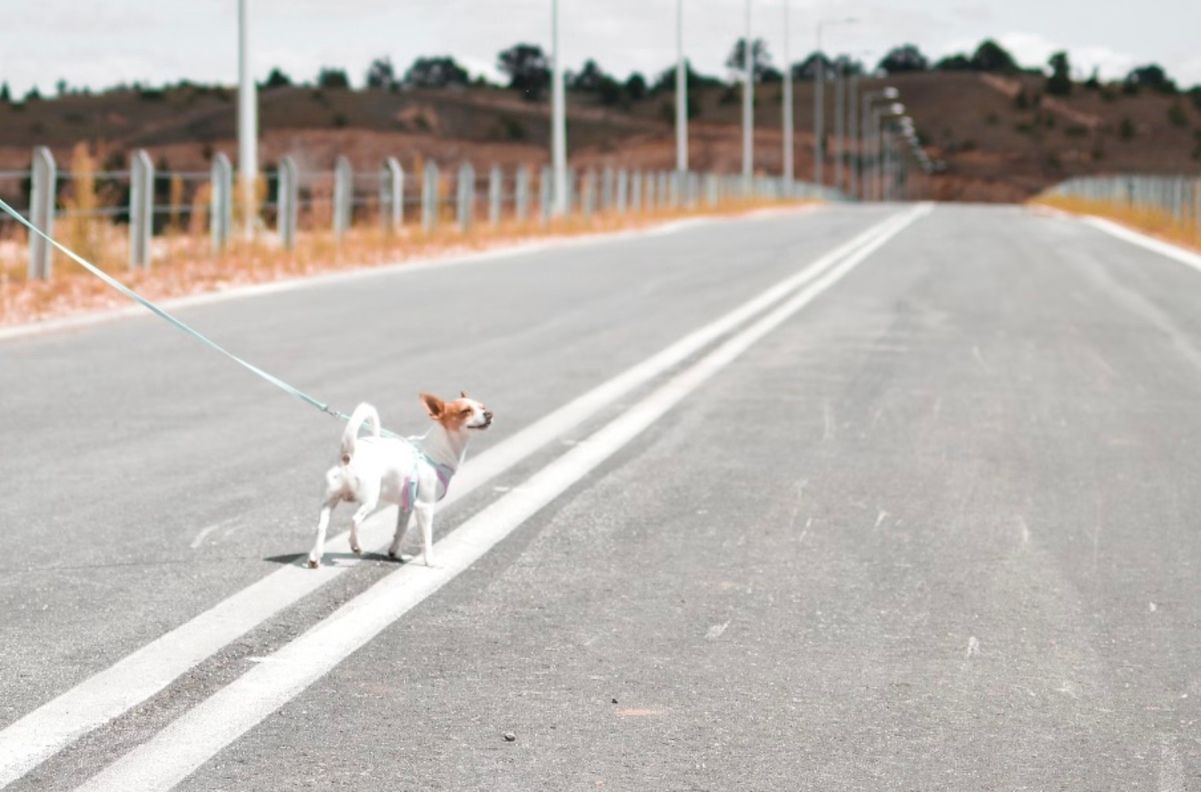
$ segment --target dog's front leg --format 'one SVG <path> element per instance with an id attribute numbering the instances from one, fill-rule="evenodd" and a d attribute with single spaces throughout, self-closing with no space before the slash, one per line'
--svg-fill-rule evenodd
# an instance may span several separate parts
<path id="1" fill-rule="evenodd" d="M 396 560 L 400 560 L 400 549 L 411 525 L 412 509 L 406 509 L 402 506 L 398 511 L 396 527 L 394 538 L 388 552 L 389 557 Z"/>
<path id="2" fill-rule="evenodd" d="M 415 506 L 416 520 L 421 529 L 423 548 L 423 563 L 427 566 L 433 566 L 432 528 L 433 522 L 434 507 L 433 503 L 418 502 Z"/>
<path id="3" fill-rule="evenodd" d="M 369 498 L 364 500 L 362 504 L 352 517 L 352 523 L 350 531 L 349 542 L 351 551 L 356 554 L 361 554 L 362 550 L 359 542 L 358 535 L 359 528 L 361 524 L 376 508 L 378 504 L 378 493 L 373 493 Z"/>

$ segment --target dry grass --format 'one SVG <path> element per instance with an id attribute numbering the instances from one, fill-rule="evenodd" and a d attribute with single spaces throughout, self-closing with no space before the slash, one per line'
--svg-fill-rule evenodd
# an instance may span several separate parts
<path id="1" fill-rule="evenodd" d="M 1139 208 L 1117 203 L 1054 195 L 1043 195 L 1032 200 L 1031 204 L 1045 206 L 1080 215 L 1094 215 L 1112 220 L 1167 241 L 1185 245 L 1201 250 L 1201 227 L 1192 222 L 1179 222 L 1170 213 L 1151 208 Z"/>
<path id="2" fill-rule="evenodd" d="M 210 250 L 206 216 L 208 193 L 204 187 L 193 196 L 193 210 L 186 226 L 176 217 L 172 217 L 165 232 L 152 240 L 152 267 L 146 271 L 126 269 L 128 246 L 125 227 L 94 220 L 74 219 L 62 239 L 92 261 L 152 300 L 221 291 L 237 286 L 312 275 L 339 270 L 379 266 L 410 260 L 451 256 L 460 253 L 510 245 L 537 238 L 560 237 L 643 227 L 682 217 L 705 215 L 733 215 L 777 204 L 765 201 L 729 202 L 715 209 L 665 210 L 626 215 L 599 214 L 588 220 L 575 216 L 543 226 L 536 221 L 520 223 L 510 219 L 494 227 L 479 219 L 468 233 L 461 233 L 453 223 L 453 212 L 448 209 L 437 228 L 428 235 L 412 224 L 390 234 L 376 216 L 361 221 L 337 241 L 332 231 L 301 231 L 294 251 L 283 250 L 273 232 L 261 230 L 253 242 L 236 241 L 220 254 Z M 24 265 L 24 237 L 20 234 L 0 243 L 0 325 L 10 325 L 123 306 L 129 302 L 62 255 L 56 255 L 53 277 L 45 281 L 27 281 Z M 300 222 L 310 228 L 330 228 L 330 196 L 315 196 L 313 207 Z M 76 199 L 84 206 L 88 194 L 86 176 L 78 181 Z M 172 204 L 182 201 L 182 188 L 172 184 Z"/>

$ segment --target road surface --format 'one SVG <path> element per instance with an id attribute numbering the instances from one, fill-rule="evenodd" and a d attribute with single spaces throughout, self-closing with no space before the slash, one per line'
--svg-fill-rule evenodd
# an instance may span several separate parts
<path id="1" fill-rule="evenodd" d="M 0 779 L 16 791 L 89 789 L 626 790 L 1199 789 L 1201 781 L 1201 346 L 1201 273 L 1076 220 L 1015 207 L 879 205 L 715 221 L 444 266 L 395 270 L 188 308 L 179 313 L 239 354 L 345 410 L 367 399 L 400 431 L 422 429 L 416 391 L 469 392 L 496 412 L 496 427 L 474 441 L 461 495 L 437 518 L 437 538 L 466 549 L 435 570 L 332 550 L 320 574 L 298 568 L 312 538 L 322 471 L 333 461 L 341 427 L 147 316 L 0 343 L 0 482 Z M 336 512 L 334 535 L 346 529 L 349 508 Z"/>

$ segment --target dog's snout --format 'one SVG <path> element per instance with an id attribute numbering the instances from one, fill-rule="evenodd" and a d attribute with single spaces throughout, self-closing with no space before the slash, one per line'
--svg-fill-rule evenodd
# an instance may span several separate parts
<path id="1" fill-rule="evenodd" d="M 493 417 L 493 413 L 489 410 L 484 410 L 483 415 L 487 421 L 491 421 Z"/>

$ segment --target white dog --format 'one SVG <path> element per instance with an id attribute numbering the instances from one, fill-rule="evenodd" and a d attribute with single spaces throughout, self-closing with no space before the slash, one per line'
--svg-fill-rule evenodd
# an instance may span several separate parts
<path id="1" fill-rule="evenodd" d="M 342 500 L 361 504 L 351 520 L 350 547 L 355 554 L 362 553 L 357 533 L 363 521 L 383 503 L 398 504 L 399 511 L 395 535 L 389 550 L 389 557 L 396 558 L 412 514 L 421 528 L 424 564 L 432 565 L 432 532 L 434 504 L 445 496 L 451 479 L 463 461 L 469 439 L 469 430 L 483 430 L 491 425 L 493 415 L 483 404 L 462 393 L 460 398 L 449 403 L 423 392 L 419 397 L 435 426 L 421 438 L 381 438 L 379 414 L 370 404 L 362 403 L 356 407 L 342 436 L 340 464 L 327 470 L 325 491 L 315 542 L 307 563 L 312 568 L 319 567 L 332 510 Z M 370 422 L 371 434 L 360 438 L 359 431 L 365 422 Z"/>

